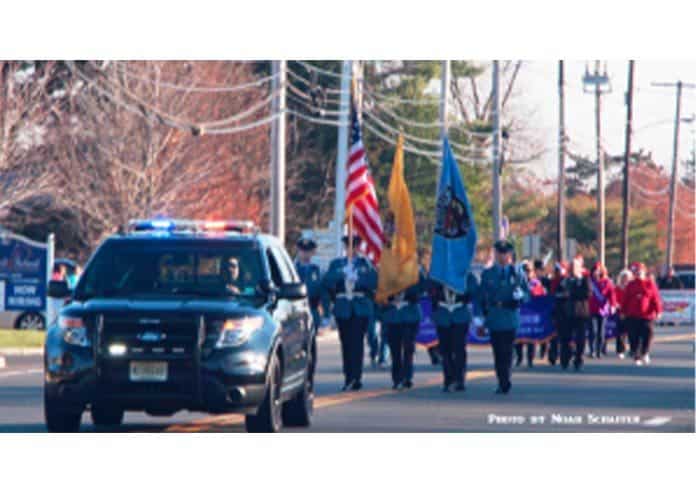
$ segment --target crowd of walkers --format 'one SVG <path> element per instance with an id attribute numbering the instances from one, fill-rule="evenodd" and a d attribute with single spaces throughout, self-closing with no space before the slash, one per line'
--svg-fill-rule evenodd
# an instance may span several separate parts
<path id="1" fill-rule="evenodd" d="M 570 264 L 563 262 L 555 263 L 553 275 L 546 277 L 542 263 L 526 264 L 524 270 L 529 279 L 530 292 L 532 296 L 553 295 L 555 299 L 552 321 L 557 334 L 550 341 L 540 345 L 541 357 L 547 356 L 552 366 L 558 361 L 563 369 L 568 368 L 571 362 L 576 369 L 582 368 L 585 357 L 599 359 L 607 355 L 607 320 L 616 315 L 615 348 L 618 358 L 625 359 L 627 355 L 633 358 L 636 365 L 650 364 L 650 347 L 653 334 L 653 324 L 662 312 L 661 300 L 656 283 L 648 274 L 645 264 L 635 262 L 618 274 L 616 285 L 612 281 L 605 266 L 598 262 L 589 271 L 585 268 L 583 258 L 577 255 Z M 527 365 L 533 365 L 535 344 L 527 344 Z M 517 366 L 521 365 L 523 358 L 523 344 L 517 344 Z"/>

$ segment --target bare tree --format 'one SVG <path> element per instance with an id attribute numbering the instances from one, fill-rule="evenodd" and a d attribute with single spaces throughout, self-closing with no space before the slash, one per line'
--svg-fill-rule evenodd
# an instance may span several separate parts
<path id="1" fill-rule="evenodd" d="M 242 91 L 197 91 L 201 86 L 218 87 L 247 82 L 255 78 L 251 64 L 227 62 L 114 62 L 98 66 L 91 64 L 83 69 L 74 67 L 85 86 L 72 100 L 74 116 L 64 127 L 61 144 L 51 178 L 61 189 L 57 202 L 81 213 L 92 245 L 102 236 L 112 232 L 132 218 L 160 215 L 211 218 L 243 217 L 258 220 L 262 215 L 259 187 L 267 181 L 268 128 L 263 126 L 237 134 L 203 135 L 170 123 L 211 121 L 242 112 L 256 104 L 259 108 L 247 116 L 247 122 L 267 116 L 269 107 L 257 104 L 268 96 L 266 88 L 253 86 Z"/>
<path id="2" fill-rule="evenodd" d="M 56 62 L 33 62 L 1 61 L 0 66 L 0 219 L 5 218 L 10 209 L 19 203 L 48 189 L 50 185 L 50 179 L 46 172 L 49 165 L 51 150 L 54 144 L 53 133 L 64 110 L 64 98 L 67 91 L 64 66 Z"/>
<path id="3" fill-rule="evenodd" d="M 545 151 L 542 140 L 538 134 L 538 129 L 531 124 L 534 118 L 534 112 L 519 106 L 519 97 L 521 93 L 518 82 L 518 77 L 523 65 L 521 60 L 505 61 L 501 63 L 500 78 L 500 97 L 501 115 L 504 143 L 504 159 L 506 163 L 525 163 L 539 158 Z M 489 129 L 492 121 L 492 88 L 487 82 L 489 78 L 482 77 L 482 68 L 475 70 L 476 64 L 469 62 L 455 62 L 453 69 L 454 75 L 451 82 L 451 93 L 453 97 L 455 113 L 467 129 Z M 490 144 L 490 137 L 474 136 L 473 142 L 483 148 Z"/>

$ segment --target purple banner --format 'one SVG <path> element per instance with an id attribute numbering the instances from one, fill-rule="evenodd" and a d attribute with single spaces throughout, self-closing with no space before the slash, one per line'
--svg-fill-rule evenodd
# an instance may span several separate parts
<path id="1" fill-rule="evenodd" d="M 516 343 L 539 343 L 547 341 L 557 334 L 552 322 L 551 314 L 554 304 L 554 296 L 543 296 L 533 298 L 522 306 L 520 310 L 520 327 L 517 333 Z M 427 347 L 437 345 L 438 339 L 436 329 L 432 317 L 432 304 L 429 298 L 425 297 L 420 300 L 422 319 L 416 342 L 421 345 Z M 469 344 L 489 344 L 490 340 L 488 334 L 480 336 L 470 327 L 468 338 Z M 605 329 L 607 339 L 616 338 L 617 316 L 607 318 Z"/>

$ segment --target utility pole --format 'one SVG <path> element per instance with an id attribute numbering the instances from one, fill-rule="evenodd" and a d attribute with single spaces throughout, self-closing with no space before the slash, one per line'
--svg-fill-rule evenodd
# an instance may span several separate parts
<path id="1" fill-rule="evenodd" d="M 677 193 L 677 188 L 676 186 L 678 171 L 679 134 L 681 118 L 681 98 L 683 89 L 695 89 L 696 85 L 678 81 L 675 83 L 651 83 L 656 87 L 676 87 L 676 107 L 674 131 L 673 150 L 672 173 L 670 183 L 670 198 L 668 218 L 667 246 L 666 259 L 666 267 L 668 268 L 673 265 L 674 235 L 674 229 L 675 209 Z"/>
<path id="2" fill-rule="evenodd" d="M 448 134 L 448 99 L 451 76 L 451 64 L 449 60 L 443 60 L 441 68 L 441 78 L 440 101 L 440 126 L 441 124 L 440 140 L 444 145 L 444 139 Z M 442 151 L 441 162 L 444 155 L 444 148 L 443 146 Z M 442 161 L 440 165 L 442 167 Z"/>
<path id="3" fill-rule="evenodd" d="M 623 199 L 622 222 L 621 257 L 621 265 L 624 269 L 628 267 L 629 246 L 629 219 L 630 197 L 630 165 L 631 145 L 632 129 L 633 107 L 634 60 L 630 60 L 628 68 L 628 87 L 626 95 L 627 116 L 625 138 L 624 172 L 623 177 Z"/>
<path id="4" fill-rule="evenodd" d="M 285 240 L 285 183 L 286 169 L 285 162 L 286 134 L 285 130 L 286 92 L 287 62 L 283 60 L 272 61 L 273 72 L 272 87 L 273 98 L 272 103 L 272 114 L 277 116 L 272 122 L 271 135 L 271 233 L 280 239 L 283 244 Z"/>
<path id="5" fill-rule="evenodd" d="M 347 171 L 346 167 L 348 152 L 348 143 L 351 81 L 352 73 L 352 61 L 348 60 L 342 62 L 340 104 L 339 108 L 340 114 L 337 143 L 336 174 L 335 197 L 334 231 L 336 251 L 336 256 L 342 255 L 342 243 L 341 239 L 343 234 L 342 228 L 345 217 L 345 186 L 347 175 Z"/>
<path id="6" fill-rule="evenodd" d="M 566 219 L 565 202 L 565 117 L 564 75 L 564 63 L 561 59 L 558 64 L 559 116 L 559 147 L 558 164 L 559 168 L 557 208 L 558 210 L 557 244 L 558 260 L 565 260 Z"/>
<path id="7" fill-rule="evenodd" d="M 600 61 L 596 60 L 594 74 L 590 74 L 587 69 L 583 78 L 583 84 L 586 86 L 594 86 L 593 92 L 595 97 L 596 150 L 597 172 L 597 218 L 598 252 L 598 258 L 601 263 L 605 265 L 605 192 L 604 188 L 605 178 L 604 159 L 601 141 L 601 95 L 612 91 L 609 82 L 609 78 L 607 72 L 605 63 L 604 73 L 600 75 Z M 585 87 L 585 93 L 590 92 Z"/>
<path id="8" fill-rule="evenodd" d="M 493 164 L 492 168 L 493 204 L 493 237 L 494 242 L 502 238 L 502 226 L 501 224 L 503 216 L 502 207 L 501 165 L 501 148 L 500 100 L 499 87 L 499 61 L 494 60 L 492 70 L 492 99 L 493 139 Z"/>

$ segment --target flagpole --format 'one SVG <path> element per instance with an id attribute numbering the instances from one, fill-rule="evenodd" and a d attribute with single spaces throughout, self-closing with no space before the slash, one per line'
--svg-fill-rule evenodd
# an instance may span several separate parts
<path id="1" fill-rule="evenodd" d="M 347 252 L 349 264 L 352 261 L 353 257 L 354 242 L 353 241 L 353 209 L 352 204 L 349 208 L 348 234 L 348 248 Z"/>

